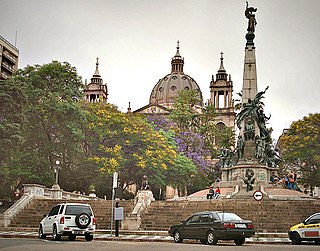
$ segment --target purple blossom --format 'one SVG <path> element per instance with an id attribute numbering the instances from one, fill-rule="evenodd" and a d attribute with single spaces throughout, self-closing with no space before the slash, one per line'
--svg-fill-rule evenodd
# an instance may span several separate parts
<path id="1" fill-rule="evenodd" d="M 193 161 L 196 166 L 201 170 L 205 171 L 209 169 L 210 164 L 209 163 L 205 158 L 209 153 L 205 148 L 205 138 L 201 135 L 197 133 L 190 131 L 182 131 L 176 136 L 175 140 L 178 147 L 178 152 L 180 152 Z"/>
<path id="2" fill-rule="evenodd" d="M 149 115 L 147 116 L 147 120 L 154 126 L 155 130 L 159 131 L 159 130 L 163 129 L 162 130 L 166 131 L 166 132 L 174 127 L 174 123 L 166 118 L 164 115 L 158 115 L 154 114 L 156 115 Z"/>

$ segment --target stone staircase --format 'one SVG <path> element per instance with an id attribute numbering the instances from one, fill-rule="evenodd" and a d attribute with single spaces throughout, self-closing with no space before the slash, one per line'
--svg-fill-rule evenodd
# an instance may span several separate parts
<path id="1" fill-rule="evenodd" d="M 34 199 L 11 221 L 10 227 L 17 228 L 37 228 L 44 214 L 48 214 L 53 205 L 66 202 L 66 200 L 62 200 L 42 199 L 36 198 L 38 199 Z M 98 199 L 96 200 L 73 200 L 67 202 L 76 203 L 85 203 L 90 204 L 94 212 L 97 223 L 97 229 L 110 229 L 111 216 L 112 212 L 111 210 L 112 200 L 106 200 Z M 133 209 L 134 205 L 133 199 L 128 201 L 120 201 L 119 206 L 124 208 L 124 216 L 129 215 Z"/>
<path id="2" fill-rule="evenodd" d="M 316 212 L 319 212 L 320 204 L 320 200 L 270 200 L 256 201 L 252 199 L 233 199 L 221 200 L 217 200 L 205 201 L 156 201 L 152 203 L 141 217 L 142 219 L 141 229 L 146 230 L 168 230 L 171 225 L 180 223 L 184 219 L 188 218 L 193 213 L 201 211 L 216 211 L 214 210 L 234 212 L 244 219 L 252 220 L 257 232 L 266 233 L 286 233 L 291 226 L 300 222 L 310 215 Z"/>
<path id="3" fill-rule="evenodd" d="M 158 231 L 167 231 L 171 225 L 180 223 L 184 219 L 186 219 L 195 212 L 216 210 L 223 211 L 235 212 L 244 219 L 252 220 L 257 232 L 262 233 L 286 233 L 291 226 L 300 222 L 313 213 L 319 212 L 320 204 L 320 200 L 309 199 L 307 200 L 275 200 L 267 199 L 260 201 L 256 201 L 252 199 L 228 199 L 189 201 L 185 200 L 169 201 L 154 201 L 141 215 L 141 228 L 135 230 Z M 53 205 L 67 201 L 65 200 L 56 200 L 39 198 L 35 198 L 18 214 L 11 220 L 10 228 L 37 228 L 39 223 L 43 217 L 43 215 L 48 213 Z M 97 229 L 101 230 L 106 229 L 110 229 L 111 217 L 111 206 L 112 202 L 109 200 L 96 199 L 98 200 L 72 200 L 72 202 L 85 203 L 90 204 L 94 211 L 97 222 Z M 124 217 L 129 216 L 134 207 L 134 200 L 124 201 L 119 201 L 119 206 L 124 208 Z"/>

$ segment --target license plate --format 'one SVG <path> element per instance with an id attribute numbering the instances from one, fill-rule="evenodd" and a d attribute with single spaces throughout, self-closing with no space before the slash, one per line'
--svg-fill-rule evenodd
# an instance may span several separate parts
<path id="1" fill-rule="evenodd" d="M 75 230 L 74 232 L 73 230 L 73 234 L 84 234 L 84 231 Z"/>
<path id="2" fill-rule="evenodd" d="M 235 224 L 235 227 L 238 228 L 246 228 L 246 224 Z"/>

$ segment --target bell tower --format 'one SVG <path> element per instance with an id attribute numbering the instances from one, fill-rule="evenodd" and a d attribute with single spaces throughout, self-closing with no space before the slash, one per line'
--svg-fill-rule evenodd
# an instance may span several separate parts
<path id="1" fill-rule="evenodd" d="M 212 79 L 210 83 L 210 102 L 215 108 L 218 114 L 217 119 L 218 123 L 216 124 L 221 124 L 221 126 L 225 126 L 229 127 L 234 128 L 235 124 L 235 116 L 233 96 L 233 83 L 231 79 L 231 75 L 227 74 L 224 68 L 223 60 L 224 60 L 223 56 L 223 52 L 221 52 L 220 63 L 220 67 L 216 75 L 216 77 L 214 80 L 214 75 L 212 75 Z"/>
<path id="2" fill-rule="evenodd" d="M 107 84 L 104 84 L 99 72 L 99 61 L 98 63 L 99 58 L 97 56 L 96 61 L 96 69 L 94 74 L 93 75 L 89 84 L 85 83 L 84 96 L 85 102 L 88 103 L 104 102 L 107 103 L 108 90 L 107 89 Z"/>

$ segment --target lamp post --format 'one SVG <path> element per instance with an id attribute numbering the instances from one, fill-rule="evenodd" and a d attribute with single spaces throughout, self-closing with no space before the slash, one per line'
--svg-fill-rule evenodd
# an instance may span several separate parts
<path id="1" fill-rule="evenodd" d="M 61 161 L 57 160 L 56 159 L 54 168 L 55 176 L 55 185 L 54 183 L 53 188 L 60 189 L 59 185 L 58 184 L 58 180 L 59 170 L 62 168 L 59 166 L 60 162 Z"/>

